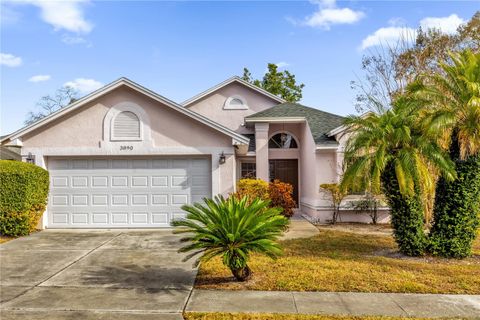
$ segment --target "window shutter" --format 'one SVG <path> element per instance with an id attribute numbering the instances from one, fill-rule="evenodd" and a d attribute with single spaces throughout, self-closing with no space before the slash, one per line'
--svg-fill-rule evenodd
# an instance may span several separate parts
<path id="1" fill-rule="evenodd" d="M 114 137 L 118 139 L 121 138 L 125 138 L 129 139 L 140 138 L 140 122 L 138 117 L 132 112 L 126 111 L 119 113 L 115 118 L 113 127 Z"/>

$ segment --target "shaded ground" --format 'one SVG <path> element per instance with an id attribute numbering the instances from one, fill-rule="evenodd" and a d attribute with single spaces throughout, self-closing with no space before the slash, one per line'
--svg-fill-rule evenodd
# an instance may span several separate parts
<path id="1" fill-rule="evenodd" d="M 389 230 L 382 226 L 371 232 L 346 232 L 336 230 L 339 226 L 332 228 L 320 228 L 320 235 L 309 238 L 283 241 L 284 249 L 284 256 L 275 261 L 253 254 L 250 265 L 254 273 L 253 280 L 243 283 L 235 282 L 228 270 L 224 267 L 219 259 L 201 265 L 195 287 L 203 289 L 259 290 L 316 291 L 343 292 L 347 291 L 358 292 L 440 293 L 480 294 L 480 239 L 476 239 L 473 257 L 463 260 L 451 260 L 431 257 L 417 258 L 410 258 L 399 255 Z"/>
<path id="2" fill-rule="evenodd" d="M 0 310 L 2 319 L 74 319 L 78 318 L 93 319 L 182 319 L 181 313 L 190 294 L 197 271 L 192 266 L 192 262 L 182 262 L 183 256 L 176 252 L 180 244 L 178 236 L 172 235 L 170 230 L 128 231 L 95 230 L 85 231 L 54 231 L 48 230 L 25 237 L 13 240 L 0 246 Z"/>
<path id="3" fill-rule="evenodd" d="M 341 223 L 341 222 L 334 225 L 330 224 L 321 224 L 315 226 L 320 230 L 333 230 L 346 232 L 350 232 L 358 234 L 373 235 L 381 235 L 388 236 L 392 234 L 392 227 L 388 224 L 377 224 L 377 225 L 361 223 Z"/>

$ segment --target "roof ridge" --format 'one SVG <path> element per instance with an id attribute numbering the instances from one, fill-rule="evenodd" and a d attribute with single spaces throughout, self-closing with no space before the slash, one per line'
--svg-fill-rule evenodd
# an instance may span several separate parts
<path id="1" fill-rule="evenodd" d="M 264 95 L 280 103 L 284 103 L 285 101 L 284 99 L 271 93 L 264 89 L 246 81 L 239 76 L 235 75 L 199 93 L 180 103 L 182 106 L 187 107 L 194 102 L 199 100 L 215 91 L 220 89 L 227 85 L 231 84 L 232 82 L 236 81 L 243 85 Z"/>
<path id="2" fill-rule="evenodd" d="M 303 104 L 295 102 L 289 104 L 294 104 L 299 105 L 305 108 L 313 110 L 322 112 L 323 113 L 329 114 L 337 117 L 344 118 L 346 117 L 340 115 L 329 112 L 322 109 L 321 109 L 314 107 L 307 106 Z M 279 105 L 285 104 L 287 104 L 290 102 L 286 102 Z"/>

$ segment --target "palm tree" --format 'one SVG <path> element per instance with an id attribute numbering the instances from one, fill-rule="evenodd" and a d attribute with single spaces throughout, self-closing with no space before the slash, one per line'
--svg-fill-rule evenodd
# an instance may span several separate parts
<path id="1" fill-rule="evenodd" d="M 392 224 L 394 229 L 394 236 L 401 252 L 405 254 L 415 256 L 424 254 L 427 244 L 427 240 L 424 230 L 424 222 L 423 195 L 433 191 L 435 182 L 431 172 L 431 168 L 436 168 L 445 174 L 449 179 L 453 179 L 455 175 L 453 164 L 445 154 L 441 147 L 432 141 L 431 137 L 425 135 L 418 121 L 418 117 L 420 109 L 416 103 L 407 97 L 402 96 L 395 100 L 391 108 L 377 108 L 381 112 L 375 113 L 371 112 L 363 116 L 352 116 L 346 119 L 346 125 L 350 127 L 352 136 L 348 141 L 345 151 L 345 170 L 342 180 L 343 188 L 370 190 L 375 193 L 383 192 L 391 209 Z"/>
<path id="2" fill-rule="evenodd" d="M 430 132 L 438 132 L 441 138 L 441 142 L 449 151 L 451 159 L 455 162 L 458 179 L 450 181 L 441 175 L 436 187 L 434 213 L 434 220 L 430 236 L 432 253 L 450 257 L 462 258 L 470 255 L 472 245 L 479 223 L 478 213 L 480 212 L 480 53 L 474 53 L 468 49 L 462 52 L 450 54 L 451 62 L 441 64 L 442 73 L 425 75 L 410 88 L 414 95 L 424 103 L 426 111 L 425 124 Z"/>
<path id="3" fill-rule="evenodd" d="M 230 269 L 234 277 L 239 281 L 246 281 L 251 277 L 252 273 L 247 263 L 251 252 L 261 253 L 273 259 L 277 258 L 282 253 L 281 246 L 275 241 L 283 232 L 288 223 L 288 219 L 281 215 L 282 208 L 269 208 L 270 202 L 259 199 L 249 201 L 247 197 L 240 199 L 232 197 L 226 200 L 221 196 L 214 199 L 204 199 L 205 204 L 184 205 L 182 209 L 188 213 L 185 219 L 172 221 L 172 225 L 179 228 L 175 233 L 184 233 L 188 235 L 181 241 L 190 243 L 179 250 L 179 252 L 193 252 L 184 259 L 187 260 L 197 255 L 203 254 L 196 260 L 196 264 L 207 261 L 217 256 L 221 256 L 224 265 Z"/>

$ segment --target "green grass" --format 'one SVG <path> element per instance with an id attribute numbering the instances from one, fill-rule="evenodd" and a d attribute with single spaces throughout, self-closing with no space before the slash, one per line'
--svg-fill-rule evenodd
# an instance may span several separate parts
<path id="1" fill-rule="evenodd" d="M 413 319 L 419 320 L 429 318 L 392 317 L 366 316 L 339 316 L 317 315 L 305 315 L 283 314 L 251 314 L 229 313 L 189 313 L 184 313 L 184 319 L 187 320 L 390 320 Z"/>
<path id="2" fill-rule="evenodd" d="M 473 256 L 464 260 L 450 260 L 430 257 L 412 258 L 402 256 L 397 253 L 395 244 L 391 236 L 383 235 L 370 235 L 332 230 L 321 230 L 317 237 L 284 241 L 284 256 L 275 261 L 258 255 L 252 255 L 250 265 L 254 273 L 252 280 L 242 283 L 234 281 L 230 273 L 222 264 L 219 258 L 201 265 L 195 287 L 206 289 L 316 291 L 388 292 L 423 293 L 480 294 L 480 239 L 476 239 Z"/>

